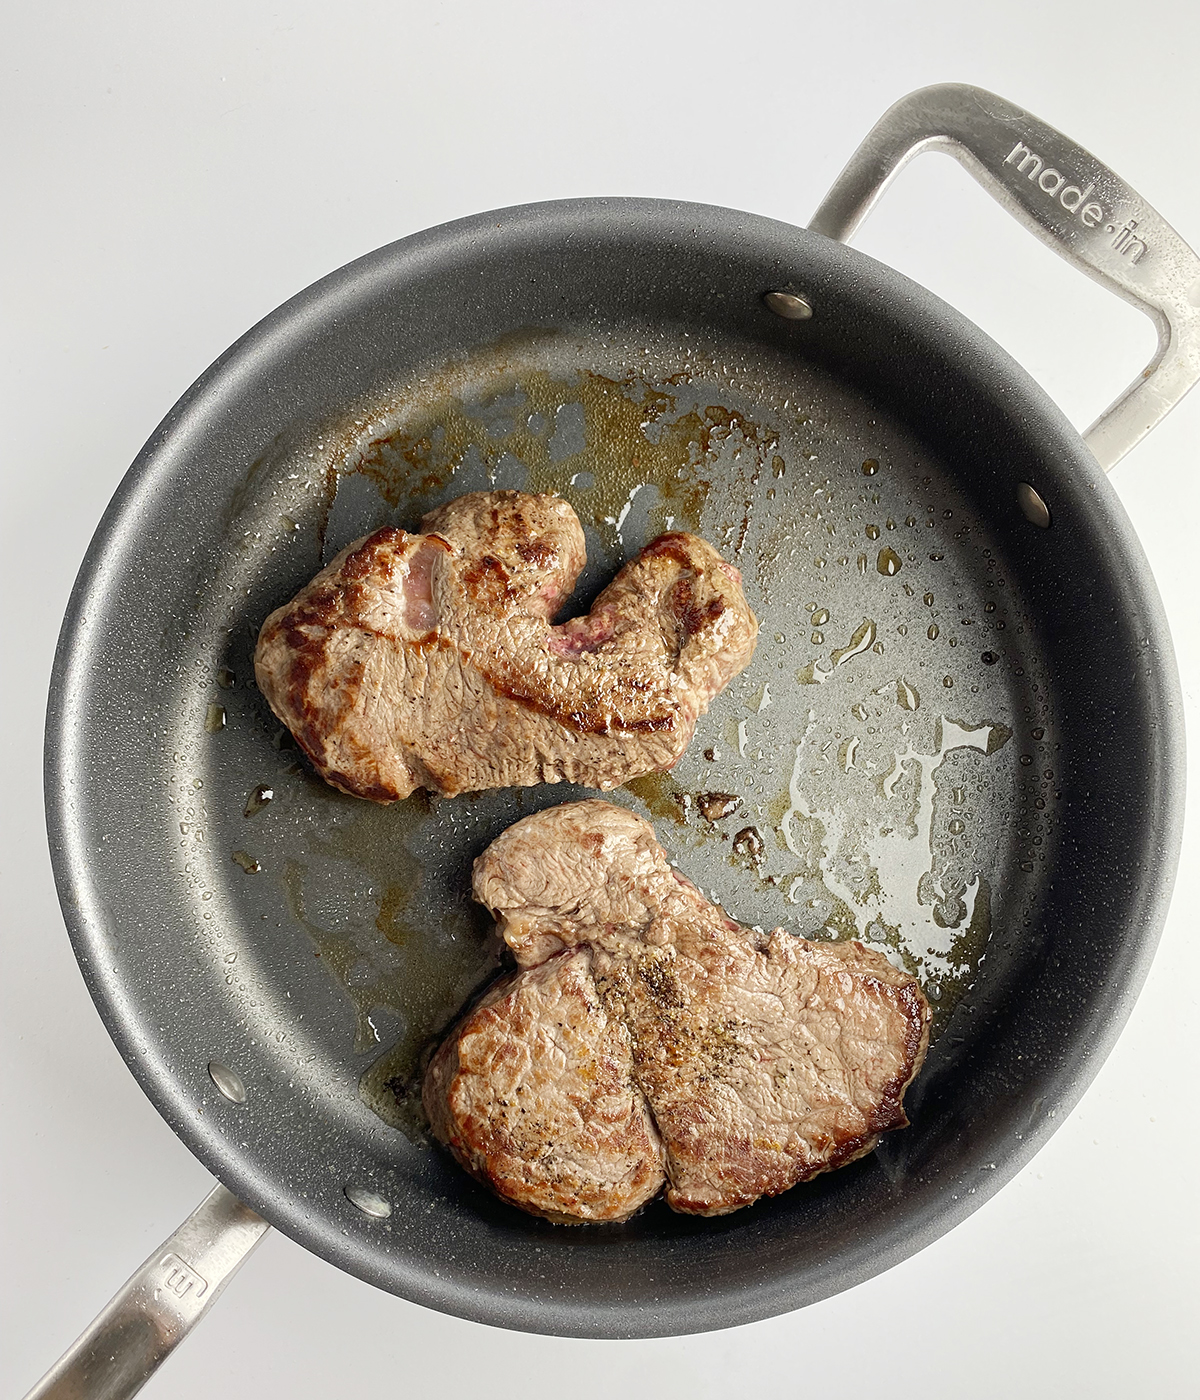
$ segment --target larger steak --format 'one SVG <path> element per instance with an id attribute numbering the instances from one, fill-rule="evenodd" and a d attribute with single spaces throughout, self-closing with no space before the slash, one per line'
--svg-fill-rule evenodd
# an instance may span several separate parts
<path id="1" fill-rule="evenodd" d="M 435 1132 L 465 1167 L 514 1204 L 555 1219 L 623 1219 L 641 1206 L 665 1180 L 667 1201 L 677 1212 L 724 1214 L 872 1151 L 881 1132 L 907 1125 L 901 1098 L 926 1055 L 930 1009 L 915 980 L 858 942 L 815 944 L 779 929 L 763 936 L 733 921 L 668 864 L 650 825 L 627 810 L 596 800 L 555 807 L 520 821 L 494 841 L 474 865 L 474 893 L 494 914 L 520 968 L 462 1019 L 437 1052 L 426 1076 L 423 1098 Z"/>
<path id="2" fill-rule="evenodd" d="M 551 625 L 586 560 L 582 529 L 571 507 L 557 496 L 498 491 L 465 495 L 425 517 L 420 535 L 386 527 L 347 548 L 292 600 L 267 618 L 259 637 L 254 664 L 259 687 L 326 781 L 348 793 L 384 803 L 405 797 L 418 786 L 446 795 L 492 787 L 568 781 L 607 790 L 645 772 L 669 769 L 680 757 L 709 702 L 751 659 L 758 625 L 743 596 L 738 572 L 697 536 L 677 532 L 660 536 L 622 569 L 584 617 Z"/>

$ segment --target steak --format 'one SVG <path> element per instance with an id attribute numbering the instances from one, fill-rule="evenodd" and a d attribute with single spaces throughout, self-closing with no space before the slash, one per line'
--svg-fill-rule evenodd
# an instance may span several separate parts
<path id="1" fill-rule="evenodd" d="M 584 616 L 552 625 L 586 561 L 583 532 L 572 508 L 557 496 L 497 491 L 466 495 L 424 517 L 419 535 L 388 526 L 346 548 L 290 602 L 267 617 L 258 640 L 254 665 L 259 688 L 325 780 L 345 792 L 382 803 L 404 798 L 419 786 L 447 796 L 492 787 L 569 781 L 607 790 L 646 772 L 668 770 L 684 752 L 700 714 L 752 657 L 758 625 L 744 598 L 738 573 L 706 541 L 684 532 L 661 535 L 623 567 Z"/>
<path id="2" fill-rule="evenodd" d="M 553 808 L 520 821 L 495 840 L 474 864 L 474 895 L 492 911 L 519 967 L 464 1017 L 439 1048 L 425 1079 L 424 1100 L 435 1134 L 471 1172 L 519 1207 L 562 1220 L 625 1219 L 650 1198 L 665 1175 L 667 1203 L 678 1212 L 723 1215 L 872 1151 L 881 1132 L 908 1125 L 901 1101 L 927 1050 L 930 1009 L 916 981 L 860 942 L 816 943 L 777 929 L 765 935 L 739 925 L 668 864 L 649 824 L 625 809 L 594 799 Z"/>

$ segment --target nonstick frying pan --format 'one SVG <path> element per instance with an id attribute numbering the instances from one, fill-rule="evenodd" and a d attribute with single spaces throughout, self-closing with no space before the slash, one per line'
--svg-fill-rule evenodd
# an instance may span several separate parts
<path id="1" fill-rule="evenodd" d="M 1014 106 L 972 87 L 938 86 L 903 99 L 873 130 L 806 230 L 723 209 L 647 200 L 578 200 L 491 212 L 405 239 L 335 272 L 268 317 L 209 369 L 157 429 L 110 504 L 81 569 L 58 646 L 46 733 L 49 834 L 63 911 L 83 972 L 109 1030 L 152 1102 L 223 1185 L 145 1266 L 35 1393 L 130 1394 L 209 1304 L 269 1222 L 340 1267 L 410 1300 L 494 1325 L 574 1336 L 638 1337 L 723 1328 L 806 1305 L 884 1270 L 954 1226 L 1020 1169 L 1084 1090 L 1122 1026 L 1153 955 L 1177 860 L 1183 796 L 1182 712 L 1169 636 L 1148 565 L 1104 472 L 1200 378 L 1200 261 L 1142 200 L 1086 152 Z M 496 965 L 485 919 L 469 899 L 470 860 L 514 819 L 582 792 L 549 786 L 379 807 L 335 793 L 310 772 L 253 687 L 251 656 L 260 621 L 348 541 L 389 520 L 412 528 L 431 505 L 488 486 L 561 491 L 584 521 L 590 558 L 573 603 L 583 607 L 625 556 L 671 525 L 699 530 L 740 567 L 763 630 L 754 663 L 713 705 L 680 765 L 612 795 L 650 817 L 677 865 L 745 923 L 870 942 L 919 974 L 936 1009 L 934 1045 L 907 1101 L 912 1124 L 862 1161 L 722 1220 L 690 1220 L 656 1204 L 623 1226 L 560 1228 L 524 1215 L 485 1193 L 426 1139 L 415 1103 L 423 1052 Z M 1157 321 L 1161 347 L 1149 369 L 1082 440 L 1041 390 L 981 331 L 923 289 L 843 243 L 903 161 L 928 147 L 949 151 L 1041 238 Z"/>

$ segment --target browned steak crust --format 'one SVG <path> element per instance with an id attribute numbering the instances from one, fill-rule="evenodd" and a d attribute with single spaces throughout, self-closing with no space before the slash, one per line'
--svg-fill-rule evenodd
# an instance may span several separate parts
<path id="1" fill-rule="evenodd" d="M 597 1193 L 624 1169 L 621 1155 L 611 1164 L 596 1155 L 592 1121 L 618 1082 L 645 1103 L 664 1150 L 668 1204 L 678 1211 L 709 1215 L 727 1213 L 872 1150 L 881 1132 L 907 1125 L 901 1099 L 927 1052 L 930 1009 L 915 980 L 860 943 L 813 943 L 778 930 L 762 936 L 734 922 L 669 865 L 648 824 L 625 809 L 598 800 L 549 809 L 509 827 L 475 863 L 475 894 L 493 913 L 521 968 L 448 1036 L 425 1083 L 425 1103 L 436 1133 L 467 1165 L 514 1203 L 558 1219 L 623 1218 L 654 1193 L 616 1190 L 614 1215 L 601 1217 L 593 1193 L 585 1215 L 574 1206 L 579 1181 L 560 1192 L 537 1164 L 545 1141 L 580 1164 Z M 604 1056 L 596 1087 L 580 1070 L 582 1050 L 565 1055 L 559 981 L 568 966 L 581 1004 L 602 1008 L 567 1022 L 573 1029 L 603 1018 Z M 514 1147 L 509 1111 L 496 1113 L 494 1078 L 503 1059 L 503 1098 L 536 1115 L 537 1134 Z M 474 1053 L 481 1015 L 486 1018 L 488 1054 Z M 462 1145 L 469 1133 L 476 1157 L 468 1163 Z M 504 1162 L 502 1171 L 480 1169 L 479 1160 Z M 634 1114 L 621 1098 L 623 1124 Z"/>
<path id="2" fill-rule="evenodd" d="M 492 787 L 568 780 L 607 790 L 639 774 L 671 768 L 689 743 L 699 714 L 752 656 L 758 625 L 743 596 L 738 573 L 705 541 L 683 532 L 660 536 L 622 569 L 585 615 L 554 627 L 550 619 L 572 589 L 585 560 L 583 532 L 570 505 L 556 496 L 497 491 L 463 496 L 424 518 L 421 535 L 387 527 L 352 545 L 263 625 L 254 658 L 258 686 L 326 780 L 348 793 L 387 803 L 421 786 L 446 795 Z"/>
<path id="3" fill-rule="evenodd" d="M 641 1093 L 633 1080 L 628 1029 L 605 1010 L 590 972 L 591 953 L 581 950 L 559 955 L 532 971 L 499 981 L 444 1043 L 427 1072 L 425 1098 L 434 1131 L 467 1170 L 508 1200 L 533 1213 L 566 1222 L 622 1220 L 660 1192 L 664 1181 L 662 1145 Z"/>

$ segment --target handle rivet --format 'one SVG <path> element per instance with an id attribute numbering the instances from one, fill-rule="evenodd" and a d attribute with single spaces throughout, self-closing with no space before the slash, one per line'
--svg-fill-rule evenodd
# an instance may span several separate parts
<path id="1" fill-rule="evenodd" d="M 794 293 L 778 290 L 766 292 L 762 299 L 767 308 L 782 318 L 792 320 L 802 320 L 810 318 L 813 313 L 812 305 L 803 297 Z"/>
<path id="2" fill-rule="evenodd" d="M 1017 504 L 1028 521 L 1042 529 L 1050 528 L 1051 520 L 1049 508 L 1039 493 L 1028 482 L 1019 482 L 1016 489 Z"/>
<path id="3" fill-rule="evenodd" d="M 245 1103 L 247 1099 L 247 1091 L 241 1077 L 235 1072 L 220 1062 L 214 1060 L 209 1062 L 207 1067 L 210 1078 L 223 1096 L 230 1101 L 237 1104 Z"/>
<path id="4" fill-rule="evenodd" d="M 383 1220 L 391 1216 L 393 1208 L 391 1203 L 376 1193 L 358 1185 L 349 1184 L 344 1187 L 344 1195 L 356 1208 L 369 1217 Z"/>

